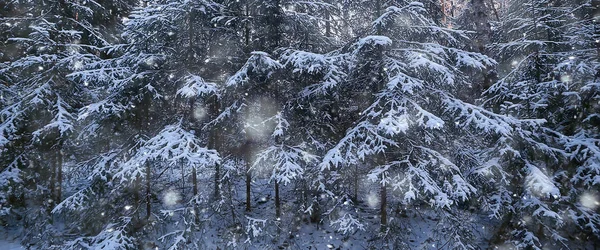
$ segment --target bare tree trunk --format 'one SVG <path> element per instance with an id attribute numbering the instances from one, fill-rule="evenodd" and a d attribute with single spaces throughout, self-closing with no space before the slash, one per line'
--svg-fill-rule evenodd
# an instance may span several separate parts
<path id="1" fill-rule="evenodd" d="M 146 198 L 146 208 L 147 212 L 146 216 L 146 220 L 150 219 L 151 213 L 151 169 L 150 162 L 146 161 L 146 175 L 145 179 L 146 183 L 146 188 L 145 192 Z M 150 131 L 149 124 L 144 124 L 149 120 L 150 114 L 149 116 L 150 109 L 151 103 L 152 105 L 152 100 L 150 95 L 146 94 L 143 101 L 143 117 L 139 120 L 143 121 L 141 128 L 141 132 L 147 133 Z"/>
<path id="2" fill-rule="evenodd" d="M 221 179 L 220 170 L 220 163 L 215 165 L 214 188 L 214 196 L 215 200 L 221 199 L 220 194 Z M 212 128 L 209 144 L 210 148 L 213 149 L 218 150 L 220 141 L 220 135 L 216 128 Z M 213 96 L 213 102 L 211 106 L 212 110 L 213 118 L 214 119 L 219 115 L 220 104 L 217 96 Z"/>
<path id="3" fill-rule="evenodd" d="M 279 187 L 279 182 L 277 181 L 275 181 L 275 202 L 276 218 L 280 218 L 281 216 L 281 206 L 280 202 Z"/>
<path id="4" fill-rule="evenodd" d="M 381 201 L 380 203 L 381 207 L 380 208 L 380 219 L 381 217 L 380 225 L 381 223 L 380 231 L 382 232 L 386 232 L 387 230 L 387 188 L 385 184 L 381 184 L 380 197 Z"/>
<path id="5" fill-rule="evenodd" d="M 250 48 L 250 31 L 249 22 L 245 22 L 244 31 L 244 36 L 245 48 L 248 53 L 251 51 Z M 250 18 L 249 7 L 247 1 L 244 10 L 245 18 Z"/>
<path id="6" fill-rule="evenodd" d="M 251 156 L 250 149 L 249 144 L 250 146 L 250 142 L 247 138 L 242 150 L 245 157 L 246 169 L 245 167 L 246 173 L 246 211 L 249 212 L 251 211 L 251 179 L 250 166 Z M 249 22 L 245 22 L 244 35 L 245 49 L 250 53 L 250 31 Z M 248 3 L 246 3 L 245 8 L 245 17 L 248 18 L 250 16 Z"/>
<path id="7" fill-rule="evenodd" d="M 380 16 L 381 18 L 382 11 L 382 7 L 381 0 L 376 0 L 375 5 L 375 19 L 378 19 Z M 382 29 L 381 25 L 377 25 L 376 30 L 377 35 L 381 35 L 382 31 Z"/>
<path id="8" fill-rule="evenodd" d="M 137 220 L 139 220 L 139 213 L 137 208 L 139 208 L 140 204 L 140 191 L 141 179 L 138 175 L 135 180 L 133 189 L 134 197 L 134 207 L 135 211 L 134 211 L 136 219 Z"/>
<path id="9" fill-rule="evenodd" d="M 62 184 L 63 178 L 62 174 L 63 162 L 63 155 L 62 144 L 61 146 L 61 150 L 60 148 L 57 154 L 57 177 L 56 196 L 56 200 L 55 204 L 57 204 L 61 202 L 62 196 Z"/>
<path id="10" fill-rule="evenodd" d="M 326 8 L 325 13 L 326 24 L 325 31 L 325 36 L 327 37 L 331 37 L 331 16 L 328 8 L 327 10 Z"/>
<path id="11" fill-rule="evenodd" d="M 151 179 L 150 181 L 151 176 L 150 165 L 147 161 L 146 166 L 146 211 L 147 209 L 146 219 L 149 219 L 151 215 Z"/>
<path id="12" fill-rule="evenodd" d="M 445 0 L 441 0 L 442 17 L 442 22 L 445 26 L 447 23 L 447 19 L 446 4 Z"/>
<path id="13" fill-rule="evenodd" d="M 249 166 L 250 163 L 247 162 L 246 165 L 246 211 L 250 212 L 251 210 L 251 176 Z"/>
<path id="14" fill-rule="evenodd" d="M 186 195 L 185 190 L 185 172 L 184 165 L 185 163 L 180 161 L 181 171 L 181 175 L 182 185 L 181 190 L 182 198 L 185 200 Z"/>
<path id="15" fill-rule="evenodd" d="M 246 167 L 246 211 L 250 212 L 251 210 L 251 176 L 249 167 L 249 163 L 245 163 L 247 164 Z"/>
<path id="16" fill-rule="evenodd" d="M 214 196 L 215 200 L 217 200 L 221 198 L 220 191 L 221 182 L 220 181 L 220 166 L 221 165 L 217 164 L 215 166 L 214 186 Z"/>
<path id="17" fill-rule="evenodd" d="M 193 191 L 193 195 L 194 197 L 198 195 L 198 189 L 197 176 L 197 172 L 196 167 L 193 167 L 192 169 L 192 173 Z"/>
<path id="18" fill-rule="evenodd" d="M 198 194 L 198 193 L 197 172 L 195 167 L 193 167 L 192 169 L 192 173 L 193 191 L 193 196 L 195 200 Z M 194 201 L 193 207 L 194 215 L 194 220 L 197 225 L 199 222 L 199 210 L 197 205 Z"/>
<path id="19" fill-rule="evenodd" d="M 497 20 L 498 21 L 500 21 L 499 15 L 495 6 L 495 4 L 493 0 L 490 0 L 490 6 L 492 9 Z"/>
<path id="20" fill-rule="evenodd" d="M 56 197 L 55 195 L 56 179 L 56 175 L 57 163 L 54 158 L 55 157 L 57 156 L 53 155 L 53 156 L 55 156 L 50 158 L 54 160 L 49 162 L 51 162 L 51 168 L 50 183 L 49 188 L 50 192 L 49 207 L 50 212 L 54 207 L 56 203 L 55 202 Z"/>
<path id="21" fill-rule="evenodd" d="M 243 149 L 245 157 L 246 171 L 246 211 L 250 212 L 251 210 L 251 174 L 250 170 L 251 158 L 250 146 L 250 142 L 247 141 L 245 144 Z"/>
<path id="22" fill-rule="evenodd" d="M 232 220 L 234 224 L 236 223 L 237 219 L 235 211 L 234 203 L 233 198 L 233 189 L 231 181 L 227 181 L 228 193 L 230 208 L 231 213 L 232 217 Z"/>
<path id="23" fill-rule="evenodd" d="M 354 192 L 353 197 L 355 202 L 359 201 L 358 200 L 358 193 L 359 177 L 358 168 L 358 164 L 355 164 L 354 181 Z"/>
<path id="24" fill-rule="evenodd" d="M 382 183 L 380 191 L 380 231 L 383 232 L 387 231 L 387 209 L 386 211 L 387 203 L 387 192 L 386 185 Z M 372 87 L 372 91 L 375 93 L 379 92 L 383 87 L 383 83 L 385 80 L 385 74 L 383 70 L 383 67 L 379 67 L 378 71 L 377 80 L 373 83 Z M 385 152 L 375 160 L 376 165 L 379 166 L 386 163 Z M 376 5 L 376 12 L 378 17 L 380 16 L 383 10 L 383 7 L 381 1 L 383 0 L 377 0 Z M 377 51 L 377 58 L 379 61 L 383 61 L 383 49 L 379 48 Z M 377 28 L 377 34 L 380 35 L 382 34 L 382 27 L 379 25 Z"/>

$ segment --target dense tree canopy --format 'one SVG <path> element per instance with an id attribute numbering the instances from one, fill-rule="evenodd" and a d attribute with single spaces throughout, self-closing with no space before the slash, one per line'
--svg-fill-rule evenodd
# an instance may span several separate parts
<path id="1" fill-rule="evenodd" d="M 302 249 L 477 249 L 484 248 L 529 249 L 592 249 L 600 246 L 600 52 L 599 2 L 595 0 L 264 0 L 154 0 L 136 1 L 16 0 L 0 2 L 0 203 L 1 245 L 13 242 L 36 249 Z"/>

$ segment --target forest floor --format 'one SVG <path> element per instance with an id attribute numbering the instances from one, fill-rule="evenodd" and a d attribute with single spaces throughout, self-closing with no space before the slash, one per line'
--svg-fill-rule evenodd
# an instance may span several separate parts
<path id="1" fill-rule="evenodd" d="M 491 233 L 492 223 L 485 215 L 467 213 L 459 215 L 459 220 L 451 221 L 442 217 L 442 212 L 416 206 L 411 207 L 401 211 L 393 205 L 388 206 L 389 231 L 380 234 L 379 204 L 376 198 L 376 192 L 366 194 L 354 205 L 355 215 L 364 226 L 364 230 L 353 230 L 344 235 L 329 224 L 329 219 L 323 217 L 325 223 L 311 223 L 309 215 L 296 218 L 290 217 L 300 214 L 291 210 L 299 208 L 298 198 L 291 195 L 293 186 L 281 187 L 282 216 L 278 221 L 275 217 L 274 193 L 270 184 L 258 181 L 253 183 L 252 212 L 245 212 L 245 200 L 243 183 L 237 183 L 233 202 L 236 219 L 231 212 L 221 213 L 229 216 L 217 215 L 205 224 L 206 231 L 198 232 L 197 238 L 202 236 L 206 249 L 280 249 L 425 249 L 443 249 L 452 248 L 453 242 L 449 240 L 458 229 L 470 230 L 479 241 L 474 243 L 471 239 L 462 239 L 482 249 L 489 247 L 484 243 Z M 245 216 L 261 220 L 266 220 L 265 224 L 257 224 L 261 231 L 260 236 L 252 238 L 247 242 L 244 234 L 232 234 L 233 230 L 224 225 L 234 225 L 233 221 L 237 221 L 240 226 L 236 231 L 245 233 L 249 226 Z M 236 244 L 231 245 L 231 239 L 236 240 Z M 325 208 L 321 208 L 321 212 L 325 212 Z"/>
<path id="2" fill-rule="evenodd" d="M 414 206 L 409 207 L 399 206 L 397 201 L 389 198 L 388 211 L 389 231 L 380 233 L 379 203 L 376 192 L 366 192 L 352 208 L 354 216 L 364 225 L 364 230 L 351 230 L 344 234 L 338 231 L 329 222 L 340 215 L 334 212 L 332 218 L 322 217 L 324 223 L 311 223 L 310 215 L 293 210 L 302 209 L 300 200 L 291 189 L 297 188 L 293 185 L 281 186 L 282 216 L 278 220 L 275 216 L 274 193 L 273 186 L 266 181 L 255 181 L 252 186 L 252 212 L 245 212 L 245 184 L 241 181 L 234 184 L 233 207 L 224 204 L 218 214 L 207 210 L 201 213 L 203 222 L 200 231 L 195 232 L 193 238 L 201 240 L 198 245 L 184 244 L 179 246 L 189 249 L 303 249 L 311 250 L 328 249 L 449 249 L 454 242 L 448 241 L 456 230 L 467 229 L 474 233 L 473 238 L 480 240 L 476 243 L 469 239 L 462 239 L 484 250 L 487 246 L 484 242 L 492 233 L 489 229 L 493 227 L 487 216 L 467 213 L 459 215 L 459 220 L 450 221 L 442 216 L 443 212 L 424 207 Z M 179 223 L 176 217 L 161 216 L 167 226 L 157 231 L 147 233 L 141 240 L 158 243 L 157 238 L 182 229 L 183 223 Z M 16 233 L 0 229 L 0 250 L 20 250 L 25 248 L 21 247 Z M 252 225 L 248 224 L 248 217 L 264 222 L 254 224 L 259 232 L 257 237 L 246 238 Z M 319 208 L 319 213 L 324 213 L 329 208 Z M 365 184 L 364 188 L 368 190 L 377 190 Z M 160 207 L 164 204 L 155 203 L 152 207 Z"/>
<path id="3" fill-rule="evenodd" d="M 2 228 L 0 228 L 0 250 L 24 250 L 25 248 L 20 244 L 18 240 L 14 235 L 14 233 L 9 232 Z"/>

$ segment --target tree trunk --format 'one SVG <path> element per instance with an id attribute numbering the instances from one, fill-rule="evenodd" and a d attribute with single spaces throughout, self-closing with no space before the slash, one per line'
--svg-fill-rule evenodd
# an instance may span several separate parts
<path id="1" fill-rule="evenodd" d="M 219 200 L 221 198 L 220 193 L 221 192 L 220 189 L 221 184 L 220 179 L 220 164 L 216 164 L 215 167 L 214 186 L 214 196 L 215 200 Z"/>
<path id="2" fill-rule="evenodd" d="M 149 219 L 151 215 L 151 185 L 150 181 L 151 174 L 150 167 L 150 163 L 147 162 L 146 165 L 146 208 L 147 210 L 146 219 Z"/>
<path id="3" fill-rule="evenodd" d="M 249 23 L 247 20 L 244 25 L 244 39 L 245 49 L 247 53 L 251 52 L 250 45 L 250 30 Z M 247 1 L 244 10 L 244 14 L 245 18 L 249 19 L 250 17 L 248 2 Z"/>
<path id="4" fill-rule="evenodd" d="M 198 189 L 197 176 L 197 171 L 195 167 L 193 167 L 192 170 L 192 174 L 193 190 L 193 194 L 194 198 L 198 193 Z"/>
<path id="5" fill-rule="evenodd" d="M 140 205 L 141 201 L 140 196 L 140 192 L 141 178 L 138 176 L 136 176 L 136 178 L 134 182 L 133 193 L 134 197 L 134 215 L 137 221 L 138 219 L 139 221 L 139 214 L 138 209 Z"/>
<path id="6" fill-rule="evenodd" d="M 232 218 L 232 222 L 235 224 L 237 222 L 233 198 L 233 189 L 231 181 L 227 181 L 228 195 L 229 198 L 230 210 Z"/>
<path id="7" fill-rule="evenodd" d="M 216 163 L 215 167 L 214 186 L 214 196 L 215 200 L 220 199 L 220 190 L 221 182 L 220 177 L 221 179 L 220 172 L 220 165 Z M 213 128 L 210 136 L 209 143 L 209 147 L 212 149 L 219 150 L 220 135 L 216 128 Z M 214 96 L 212 102 L 211 108 L 212 118 L 215 119 L 219 114 L 220 104 L 217 96 Z"/>
<path id="8" fill-rule="evenodd" d="M 376 19 L 380 18 L 382 13 L 382 9 L 381 0 L 376 0 L 375 7 L 375 19 Z M 381 35 L 382 31 L 382 29 L 381 25 L 377 25 L 376 30 L 377 35 Z"/>
<path id="9" fill-rule="evenodd" d="M 354 190 L 353 194 L 354 202 L 357 202 L 358 200 L 358 193 L 359 177 L 358 164 L 355 164 L 354 181 Z"/>
<path id="10" fill-rule="evenodd" d="M 49 204 L 49 211 L 51 211 L 54 207 L 56 203 L 55 202 L 56 197 L 55 194 L 56 180 L 56 176 L 57 162 L 55 161 L 51 161 L 51 165 L 50 182 L 49 188 L 50 192 Z M 57 156 L 54 155 L 55 156 L 50 158 L 52 159 Z"/>
<path id="11" fill-rule="evenodd" d="M 181 193 L 183 199 L 185 200 L 186 195 L 185 190 L 185 170 L 184 165 L 185 163 L 180 161 L 181 171 L 181 177 L 182 182 Z"/>
<path id="12" fill-rule="evenodd" d="M 442 19 L 442 24 L 446 25 L 447 23 L 447 17 L 446 8 L 446 4 L 445 0 L 441 0 Z"/>
<path id="13" fill-rule="evenodd" d="M 490 6 L 493 11 L 494 14 L 496 18 L 496 22 L 497 21 L 499 22 L 500 20 L 499 15 L 496 8 L 493 0 L 490 0 Z"/>
<path id="14" fill-rule="evenodd" d="M 251 176 L 249 167 L 249 163 L 246 163 L 246 211 L 250 212 L 251 210 Z"/>
<path id="15" fill-rule="evenodd" d="M 251 210 L 251 174 L 250 170 L 251 158 L 250 146 L 250 142 L 246 142 L 246 143 L 243 150 L 244 150 L 246 169 L 246 211 L 250 212 Z"/>
<path id="16" fill-rule="evenodd" d="M 381 204 L 380 211 L 380 219 L 381 219 L 380 223 L 381 225 L 380 230 L 382 233 L 387 231 L 387 189 L 386 184 L 381 184 L 380 197 L 381 201 L 380 206 Z"/>
<path id="17" fill-rule="evenodd" d="M 249 163 L 246 163 L 246 211 L 250 212 L 251 210 L 251 176 L 249 167 Z"/>
<path id="18" fill-rule="evenodd" d="M 281 206 L 280 202 L 279 187 L 279 182 L 277 181 L 275 181 L 275 203 L 276 217 L 278 220 L 281 216 Z"/>
<path id="19" fill-rule="evenodd" d="M 195 200 L 198 194 L 198 193 L 197 174 L 196 169 L 194 166 L 192 169 L 192 173 L 193 191 L 193 196 Z M 194 202 L 193 206 L 194 212 L 194 220 L 197 225 L 199 222 L 199 217 L 198 212 L 199 214 L 199 210 L 196 203 Z"/>
<path id="20" fill-rule="evenodd" d="M 63 178 L 62 174 L 63 162 L 63 153 L 64 153 L 62 149 L 59 149 L 57 156 L 57 175 L 56 194 L 56 200 L 55 204 L 57 204 L 61 202 L 62 196 L 62 184 Z"/>
<path id="21" fill-rule="evenodd" d="M 383 232 L 387 231 L 387 209 L 386 211 L 387 203 L 387 194 L 386 185 L 382 183 L 380 193 L 380 231 Z M 372 89 L 373 93 L 377 93 L 383 88 L 385 80 L 385 74 L 383 66 L 378 66 L 377 71 L 378 69 L 377 79 L 372 85 Z M 376 5 L 376 12 L 378 17 L 380 16 L 383 10 L 383 7 L 381 1 L 383 0 L 377 0 Z M 385 154 L 382 154 L 375 162 L 377 166 L 380 166 L 386 162 Z M 378 48 L 377 52 L 377 59 L 379 62 L 383 62 L 383 48 Z M 378 25 L 377 30 L 377 34 L 382 36 L 382 27 Z M 373 98 L 372 102 L 376 100 Z"/>
<path id="22" fill-rule="evenodd" d="M 331 16 L 329 11 L 327 8 L 325 11 L 326 26 L 325 29 L 325 36 L 327 37 L 331 37 L 331 19 L 330 21 Z"/>

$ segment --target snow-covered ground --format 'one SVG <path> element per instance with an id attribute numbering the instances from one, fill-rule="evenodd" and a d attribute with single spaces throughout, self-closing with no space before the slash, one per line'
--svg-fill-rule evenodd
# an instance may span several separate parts
<path id="1" fill-rule="evenodd" d="M 3 230 L 0 230 L 0 250 L 24 250 L 25 248 L 19 243 L 17 239 L 15 239 L 13 235 Z"/>
<path id="2" fill-rule="evenodd" d="M 18 243 L 9 241 L 4 239 L 0 239 L 0 250 L 22 250 L 26 249 L 23 247 Z"/>

